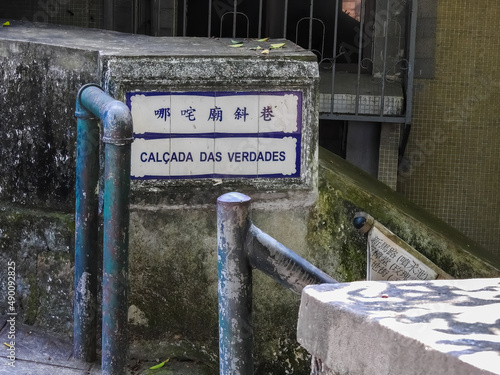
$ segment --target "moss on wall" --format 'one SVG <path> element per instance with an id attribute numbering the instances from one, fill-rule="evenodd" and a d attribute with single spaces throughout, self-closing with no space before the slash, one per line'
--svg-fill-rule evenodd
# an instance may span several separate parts
<path id="1" fill-rule="evenodd" d="M 344 201 L 349 202 L 369 214 L 452 276 L 458 278 L 493 277 L 500 275 L 500 261 L 485 249 L 458 231 L 393 191 L 383 184 L 326 150 L 320 149 L 320 181 L 330 189 L 331 193 L 341 197 Z"/>

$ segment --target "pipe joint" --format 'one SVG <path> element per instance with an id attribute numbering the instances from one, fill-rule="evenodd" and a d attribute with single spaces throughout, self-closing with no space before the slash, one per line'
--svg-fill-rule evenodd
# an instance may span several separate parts
<path id="1" fill-rule="evenodd" d="M 113 98 L 104 92 L 101 87 L 96 84 L 89 84 L 82 86 L 77 96 L 75 116 L 82 119 L 100 118 L 103 126 L 103 142 L 118 145 L 125 145 L 133 142 L 133 132 L 132 117 L 129 108 L 123 103 Z"/>

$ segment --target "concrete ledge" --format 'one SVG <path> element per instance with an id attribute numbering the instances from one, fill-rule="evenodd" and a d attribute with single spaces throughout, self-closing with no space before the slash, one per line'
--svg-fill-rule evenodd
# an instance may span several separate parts
<path id="1" fill-rule="evenodd" d="M 313 374 L 355 375 L 382 374 L 391 375 L 434 374 L 445 375 L 500 374 L 500 279 L 471 279 L 467 280 L 442 280 L 426 282 L 365 282 L 312 286 L 305 288 L 302 294 L 298 326 L 298 340 L 313 356 Z"/>

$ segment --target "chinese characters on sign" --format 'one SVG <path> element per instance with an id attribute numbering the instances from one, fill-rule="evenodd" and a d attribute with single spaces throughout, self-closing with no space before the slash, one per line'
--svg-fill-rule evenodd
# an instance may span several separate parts
<path id="1" fill-rule="evenodd" d="M 400 246 L 395 243 L 377 228 L 373 227 L 369 232 L 368 237 L 368 272 L 367 279 L 370 280 L 380 281 L 385 280 L 389 281 L 402 280 L 432 280 L 438 277 L 437 273 Z"/>
<path id="2" fill-rule="evenodd" d="M 302 94 L 297 91 L 281 92 L 193 92 L 185 93 L 133 92 L 127 94 L 127 103 L 131 109 L 134 126 L 134 141 L 132 145 L 132 155 L 131 174 L 134 179 L 207 178 L 243 177 L 248 178 L 300 178 L 300 170 L 302 110 Z"/>

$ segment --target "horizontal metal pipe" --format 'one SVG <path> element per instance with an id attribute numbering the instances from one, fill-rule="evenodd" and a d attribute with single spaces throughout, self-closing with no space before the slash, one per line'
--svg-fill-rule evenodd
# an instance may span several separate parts
<path id="1" fill-rule="evenodd" d="M 303 288 L 310 284 L 337 283 L 337 281 L 304 259 L 252 224 L 248 232 L 245 246 L 250 263 L 252 267 L 260 270 L 281 284 L 295 292 L 300 294 Z"/>

